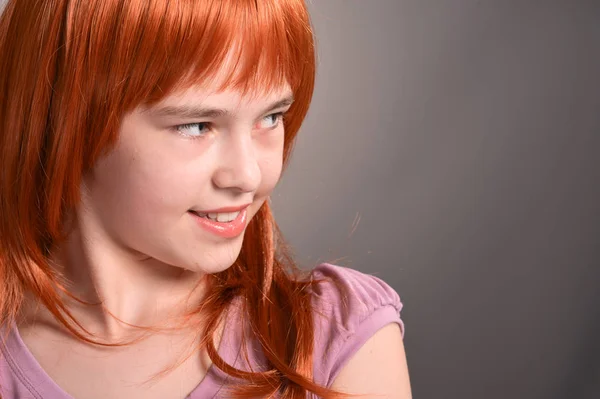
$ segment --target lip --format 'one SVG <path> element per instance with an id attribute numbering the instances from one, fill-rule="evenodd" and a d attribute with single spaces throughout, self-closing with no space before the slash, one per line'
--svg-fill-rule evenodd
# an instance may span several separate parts
<path id="1" fill-rule="evenodd" d="M 199 215 L 193 211 L 188 212 L 195 220 L 195 221 L 202 229 L 220 237 L 227 238 L 233 238 L 242 234 L 246 228 L 247 222 L 247 209 L 243 208 L 235 219 L 230 222 L 218 222 Z M 227 209 L 226 207 L 221 209 Z"/>
<path id="2" fill-rule="evenodd" d="M 200 210 L 192 209 L 193 212 L 205 214 L 212 213 L 224 213 L 241 211 L 248 207 L 250 204 L 249 202 L 248 204 L 237 206 L 224 207 L 216 209 L 210 210 Z"/>

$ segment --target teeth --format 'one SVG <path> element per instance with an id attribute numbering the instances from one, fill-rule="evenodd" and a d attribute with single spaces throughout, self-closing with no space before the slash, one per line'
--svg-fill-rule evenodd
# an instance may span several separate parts
<path id="1" fill-rule="evenodd" d="M 216 215 L 217 221 L 222 222 L 230 222 L 234 220 L 239 214 L 240 213 L 239 211 L 237 212 L 224 213 L 218 214 Z"/>
<path id="2" fill-rule="evenodd" d="M 240 212 L 238 210 L 237 212 L 221 213 L 216 213 L 200 214 L 200 216 L 206 217 L 212 220 L 222 223 L 230 222 L 236 219 Z"/>

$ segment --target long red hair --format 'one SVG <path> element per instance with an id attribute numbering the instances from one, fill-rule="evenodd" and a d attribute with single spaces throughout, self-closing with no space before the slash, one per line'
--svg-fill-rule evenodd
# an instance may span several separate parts
<path id="1" fill-rule="evenodd" d="M 80 180 L 116 143 L 122 117 L 139 105 L 153 105 L 178 89 L 184 89 L 216 76 L 232 48 L 237 49 L 237 64 L 222 86 L 247 92 L 267 90 L 289 83 L 296 99 L 285 118 L 284 167 L 287 163 L 297 133 L 309 107 L 315 80 L 315 55 L 313 35 L 304 0 L 128 0 L 66 0 L 36 1 L 10 0 L 0 20 L 0 208 L 0 327 L 15 321 L 27 291 L 34 295 L 68 330 L 82 340 L 97 343 L 74 319 L 61 299 L 60 292 L 67 292 L 65 279 L 50 264 L 48 255 L 66 239 L 65 216 L 80 204 Z M 247 397 L 278 395 L 285 398 L 305 398 L 308 390 L 322 397 L 337 397 L 335 393 L 312 383 L 313 314 L 311 309 L 310 282 L 301 278 L 273 218 L 269 204 L 265 203 L 249 224 L 240 255 L 231 268 L 209 277 L 212 291 L 202 304 L 202 336 L 214 365 L 244 382 L 233 391 L 232 396 Z M 223 362 L 210 339 L 225 308 L 239 296 L 250 326 L 268 361 L 267 370 L 257 373 L 239 370 Z"/>

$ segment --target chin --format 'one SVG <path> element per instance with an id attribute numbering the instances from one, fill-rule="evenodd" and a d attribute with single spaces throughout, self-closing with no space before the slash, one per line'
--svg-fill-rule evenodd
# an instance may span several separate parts
<path id="1" fill-rule="evenodd" d="M 162 248 L 154 253 L 156 259 L 160 259 L 164 263 L 168 264 L 193 273 L 197 273 L 210 274 L 222 272 L 232 266 L 238 258 L 240 254 L 244 240 L 246 228 L 240 234 L 234 237 L 230 238 L 219 237 L 203 231 L 199 233 L 194 232 L 194 236 L 190 239 L 186 237 L 179 240 L 165 240 L 160 243 Z M 254 211 L 251 216 L 254 217 Z M 152 244 L 147 246 L 151 248 Z"/>
<path id="2" fill-rule="evenodd" d="M 225 245 L 218 245 L 202 250 L 192 259 L 182 262 L 182 268 L 195 272 L 209 274 L 218 273 L 227 269 L 233 265 L 239 256 L 241 249 L 241 238 L 239 238 L 239 245 L 238 243 L 238 239 Z"/>
<path id="3" fill-rule="evenodd" d="M 191 264 L 188 266 L 183 268 L 192 272 L 206 274 L 211 274 L 218 273 L 224 271 L 233 265 L 235 261 L 235 259 L 232 261 L 228 259 L 221 262 L 216 262 L 213 258 L 212 260 L 208 260 L 201 262 Z"/>

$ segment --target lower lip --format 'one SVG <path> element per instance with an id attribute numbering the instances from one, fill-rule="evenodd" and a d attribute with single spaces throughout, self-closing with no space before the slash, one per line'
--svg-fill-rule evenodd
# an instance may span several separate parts
<path id="1" fill-rule="evenodd" d="M 246 227 L 247 215 L 247 208 L 244 208 L 232 222 L 218 222 L 198 215 L 193 212 L 189 212 L 201 227 L 210 232 L 221 237 L 228 238 L 233 238 L 238 236 L 243 232 Z"/>

